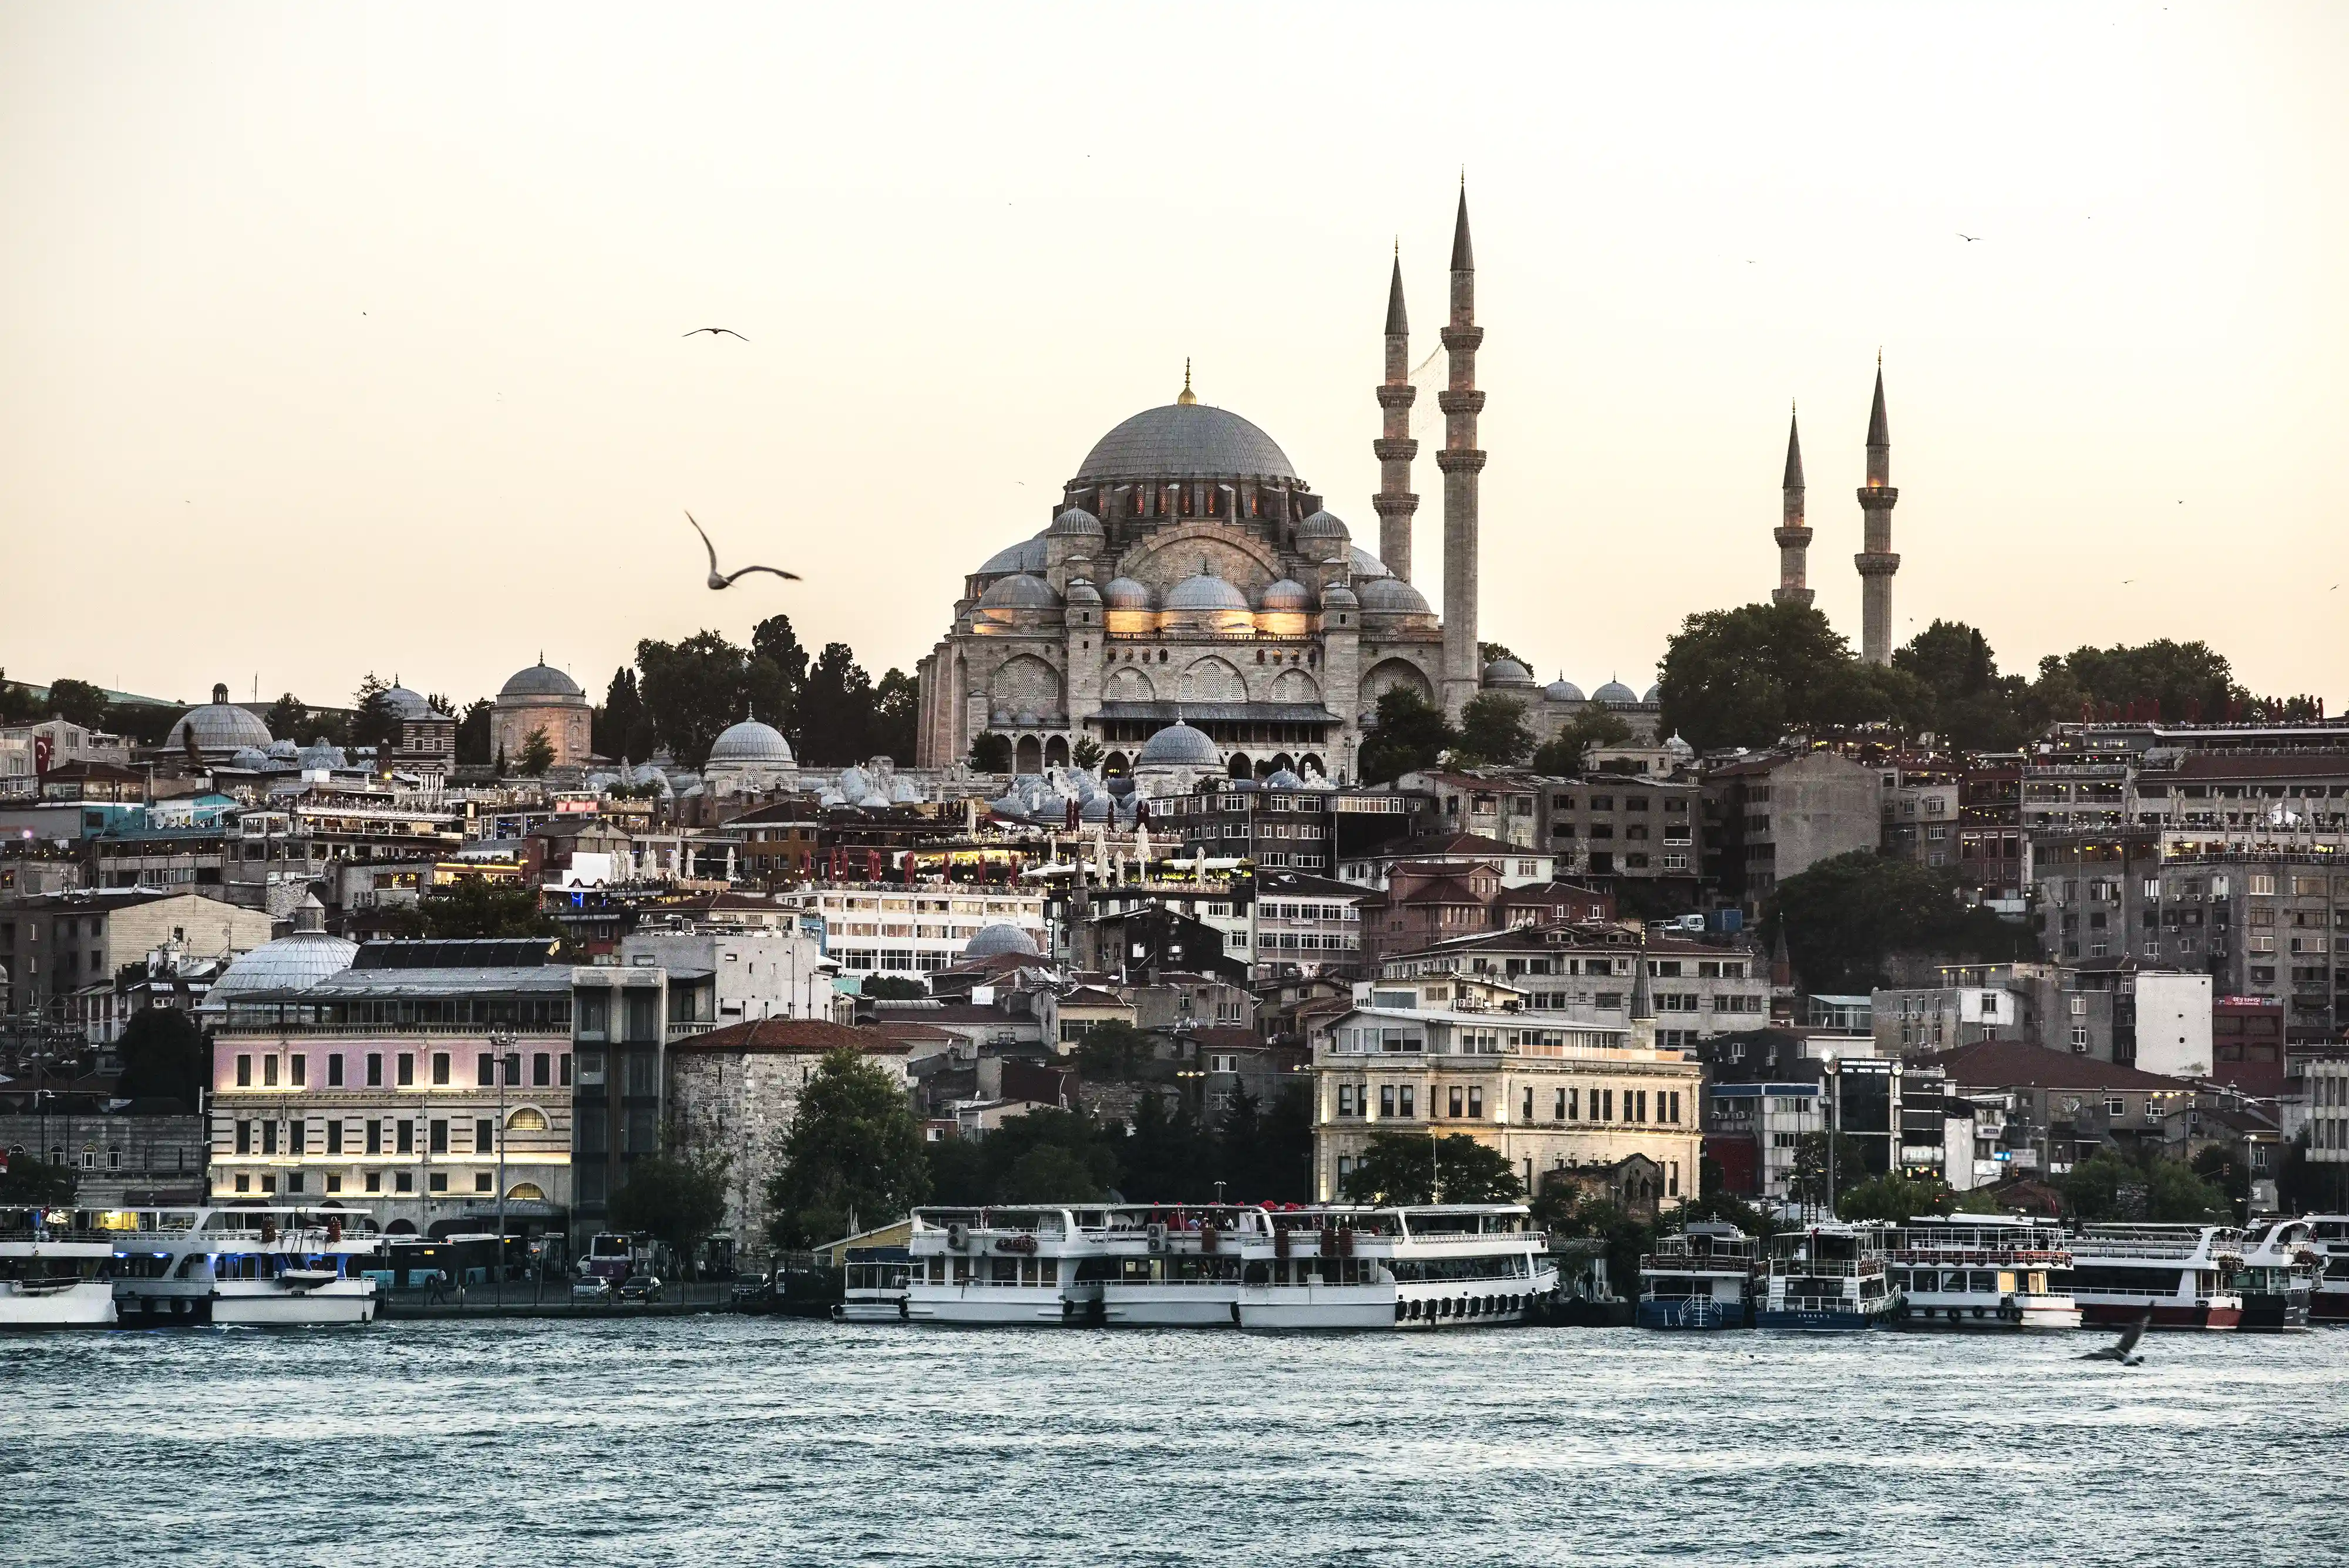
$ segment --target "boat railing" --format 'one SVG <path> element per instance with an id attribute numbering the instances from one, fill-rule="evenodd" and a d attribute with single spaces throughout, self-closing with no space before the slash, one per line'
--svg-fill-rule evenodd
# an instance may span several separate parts
<path id="1" fill-rule="evenodd" d="M 1914 1246 L 1895 1242 L 1889 1254 L 1894 1263 L 1930 1266 L 2014 1268 L 2019 1267 L 2069 1267 L 2074 1255 L 2066 1249 L 1986 1249 Z"/>
<path id="2" fill-rule="evenodd" d="M 2094 1262 L 2108 1260 L 2141 1260 L 2178 1263 L 2182 1266 L 2219 1266 L 2220 1259 L 2240 1262 L 2243 1255 L 2238 1247 L 2190 1238 L 2169 1241 L 2158 1238 L 2123 1238 L 2083 1236 L 2074 1240 L 2070 1249 L 2075 1262 Z"/>
<path id="3" fill-rule="evenodd" d="M 1759 1261 L 1762 1255 L 1761 1243 L 1753 1240 L 1723 1241 L 1707 1239 L 1703 1246 L 1692 1246 L 1686 1237 L 1666 1236 L 1659 1239 L 1652 1257 L 1660 1261 L 1670 1261 L 1669 1266 L 1682 1266 L 1718 1262 L 1730 1264 L 1750 1264 Z"/>
<path id="4" fill-rule="evenodd" d="M 1772 1275 L 1783 1277 L 1854 1278 L 1873 1276 L 1884 1272 L 1885 1260 L 1880 1257 L 1868 1257 L 1854 1260 L 1806 1260 L 1779 1256 L 1769 1260 Z"/>
<path id="5" fill-rule="evenodd" d="M 99 1229 L 82 1227 L 36 1227 L 20 1225 L 0 1225 L 0 1242 L 47 1244 L 73 1243 L 92 1243 L 111 1246 L 116 1233 Z"/>
<path id="6" fill-rule="evenodd" d="M 1693 1254 L 1665 1251 L 1642 1255 L 1639 1263 L 1642 1272 L 1729 1273 L 1744 1275 L 1751 1273 L 1757 1259 L 1751 1256 L 1735 1256 L 1724 1253 Z"/>

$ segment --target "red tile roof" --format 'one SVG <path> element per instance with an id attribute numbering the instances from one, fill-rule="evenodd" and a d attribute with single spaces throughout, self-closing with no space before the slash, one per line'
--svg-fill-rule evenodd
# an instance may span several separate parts
<path id="1" fill-rule="evenodd" d="M 843 1026 L 825 1020 L 796 1019 L 761 1019 L 724 1027 L 671 1044 L 670 1054 L 818 1054 L 842 1047 L 875 1054 L 904 1054 L 909 1043 L 880 1030 Z"/>

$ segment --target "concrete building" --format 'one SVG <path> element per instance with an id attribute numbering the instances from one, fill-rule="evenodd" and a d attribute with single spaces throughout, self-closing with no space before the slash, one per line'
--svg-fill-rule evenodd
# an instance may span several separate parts
<path id="1" fill-rule="evenodd" d="M 1814 750 L 1738 760 L 1710 770 L 1704 780 L 1708 846 L 1718 846 L 1710 861 L 1723 894 L 1755 910 L 1779 883 L 1839 854 L 1877 849 L 1881 836 L 1881 782 L 1878 771 L 1831 751 Z"/>
<path id="2" fill-rule="evenodd" d="M 667 1120 L 667 1046 L 670 1037 L 686 1038 L 705 1032 L 698 1022 L 670 1023 L 665 971 L 630 965 L 582 967 L 565 971 L 576 1062 L 569 1162 L 572 1168 L 571 1220 L 574 1241 L 604 1228 L 612 1194 L 626 1185 L 635 1160 L 661 1151 Z"/>
<path id="3" fill-rule="evenodd" d="M 1965 769 L 1961 763 L 1950 757 L 1893 757 L 1879 769 L 1883 785 L 1880 847 L 1887 856 L 1934 868 L 1954 868 L 1961 865 L 1961 823 Z"/>
<path id="4" fill-rule="evenodd" d="M 1940 971 L 1940 986 L 1896 988 L 1873 992 L 1873 1029 L 1878 1050 L 1886 1055 L 1938 1052 L 1985 1041 L 2023 1041 L 2049 1049 L 2177 1077 L 2209 1078 L 2214 1066 L 2212 984 L 2209 974 L 2141 968 L 2131 959 L 2102 959 L 2063 964 L 2032 963 L 1949 967 Z"/>
<path id="5" fill-rule="evenodd" d="M 1330 970 L 1351 970 L 1361 962 L 1361 889 L 1344 882 L 1292 872 L 1268 870 L 1257 875 L 1250 905 L 1254 919 L 1253 961 L 1259 973 L 1278 972 L 1309 976 Z"/>
<path id="6" fill-rule="evenodd" d="M 1696 781 L 1592 774 L 1578 780 L 1544 781 L 1539 795 L 1539 843 L 1556 856 L 1559 875 L 1633 879 L 1647 884 L 1682 883 L 1692 900 L 1704 867 L 1703 794 Z"/>
<path id="7" fill-rule="evenodd" d="M 999 926 L 1017 929 L 1038 952 L 1045 951 L 1049 938 L 1042 891 L 958 885 L 894 888 L 876 886 L 851 888 L 823 886 L 777 895 L 780 906 L 823 919 L 826 951 L 850 979 L 874 975 L 921 979 L 951 967 L 981 932 Z"/>
<path id="8" fill-rule="evenodd" d="M 175 893 L 137 889 L 91 889 L 36 896 L 0 905 L 0 964 L 12 977 L 11 1008 L 16 1013 L 42 1012 L 62 999 L 98 984 L 110 989 L 118 970 L 165 947 L 196 958 L 248 952 L 271 940 L 272 924 L 269 915 L 191 891 Z"/>
<path id="9" fill-rule="evenodd" d="M 1210 779 L 1194 794 L 1150 803 L 1151 828 L 1179 837 L 1179 847 L 1170 846 L 1168 854 L 1178 858 L 1247 859 L 1262 868 L 1330 876 L 1334 852 L 1334 791 L 1309 788 L 1297 774 L 1283 770 L 1258 783 Z"/>
<path id="10" fill-rule="evenodd" d="M 1384 890 L 1396 867 L 1444 862 L 1463 867 L 1476 864 L 1491 870 L 1501 888 L 1545 887 L 1555 879 L 1558 867 L 1557 857 L 1538 849 L 1527 850 L 1483 834 L 1456 833 L 1390 839 L 1343 859 L 1340 878 L 1370 892 Z"/>
<path id="11" fill-rule="evenodd" d="M 1543 780 L 1534 775 L 1499 773 L 1461 774 L 1431 771 L 1406 773 L 1396 780 L 1397 790 L 1427 794 L 1434 800 L 1444 834 L 1474 836 L 1525 852 L 1544 853 L 1547 847 L 1538 832 Z"/>
<path id="12" fill-rule="evenodd" d="M 790 928 L 671 929 L 646 926 L 621 938 L 616 959 L 623 966 L 662 969 L 667 975 L 669 1017 L 676 1022 L 695 1022 L 715 1030 L 763 1018 L 826 1020 L 833 1016 L 839 964 L 823 954 L 822 940 Z"/>
<path id="13" fill-rule="evenodd" d="M 2313 1163 L 2327 1166 L 2349 1165 L 2349 1059 L 2333 1057 L 2311 1059 L 2300 1069 L 2308 1095 L 2308 1142 L 2305 1157 Z"/>
<path id="14" fill-rule="evenodd" d="M 543 731 L 554 753 L 552 767 L 583 766 L 592 756 L 592 708 L 584 690 L 564 672 L 545 664 L 542 656 L 539 662 L 511 676 L 492 701 L 490 722 L 492 758 L 518 766 L 533 734 Z"/>
<path id="15" fill-rule="evenodd" d="M 1453 940 L 1384 960 L 1369 989 L 1373 1004 L 1385 1007 L 1411 1006 L 1392 988 L 1396 982 L 1423 982 L 1442 976 L 1503 986 L 1502 1005 L 1607 1027 L 1629 1026 L 1640 961 L 1645 957 L 1658 1046 L 1690 1050 L 1703 1039 L 1758 1028 L 1767 1021 L 1771 984 L 1766 963 L 1752 952 L 1671 938 L 1647 937 L 1616 927 L 1582 922 L 1529 927 Z"/>

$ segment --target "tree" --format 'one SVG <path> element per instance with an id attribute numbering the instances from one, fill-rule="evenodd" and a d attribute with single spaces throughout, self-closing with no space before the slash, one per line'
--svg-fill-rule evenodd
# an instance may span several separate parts
<path id="1" fill-rule="evenodd" d="M 799 699 L 808 673 L 809 658 L 787 615 L 778 614 L 761 621 L 752 630 L 747 681 L 750 709 L 754 716 L 789 734 L 800 729 Z"/>
<path id="2" fill-rule="evenodd" d="M 347 743 L 352 746 L 387 748 L 398 745 L 400 732 L 400 716 L 385 697 L 392 686 L 369 670 L 364 677 L 353 698 L 354 715 L 348 724 Z"/>
<path id="3" fill-rule="evenodd" d="M 2031 692 L 2034 719 L 2040 723 L 2079 721 L 2084 703 L 2098 710 L 2127 709 L 2132 704 L 2153 705 L 2163 718 L 2177 721 L 2222 718 L 2231 704 L 2247 700 L 2249 694 L 2234 681 L 2229 659 L 2199 641 L 2182 643 L 2158 639 L 2134 647 L 2120 645 L 2103 649 L 2084 646 L 2063 657 L 2049 655 L 2039 660 L 2039 677 Z"/>
<path id="4" fill-rule="evenodd" d="M 540 908 L 537 892 L 530 887 L 501 885 L 480 876 L 468 876 L 419 899 L 414 907 L 385 910 L 386 927 L 398 936 L 443 940 L 542 937 L 555 938 L 561 929 Z"/>
<path id="5" fill-rule="evenodd" d="M 653 722 L 643 700 L 634 670 L 624 665 L 616 670 L 607 688 L 605 702 L 594 714 L 591 744 L 598 754 L 640 762 L 649 757 L 657 746 Z"/>
<path id="6" fill-rule="evenodd" d="M 1012 1163 L 999 1185 L 997 1201 L 1018 1203 L 1102 1201 L 1109 1191 L 1095 1170 L 1073 1150 L 1059 1145 L 1040 1144 L 1028 1149 Z"/>
<path id="7" fill-rule="evenodd" d="M 746 654 L 716 631 L 704 630 L 674 645 L 647 639 L 637 643 L 638 686 L 643 703 L 651 716 L 654 734 L 683 765 L 699 767 L 717 736 L 742 717 L 749 701 Z"/>
<path id="8" fill-rule="evenodd" d="M 851 1218 L 864 1229 L 893 1221 L 924 1200 L 930 1189 L 923 1135 L 902 1088 L 886 1071 L 851 1047 L 828 1051 L 802 1091 L 792 1122 L 781 1137 L 779 1168 L 768 1184 L 771 1240 L 780 1246 L 796 1248 L 819 1244 L 850 1233 Z"/>
<path id="9" fill-rule="evenodd" d="M 0 1172 L 0 1205 L 70 1204 L 76 1193 L 76 1176 L 70 1165 L 52 1164 L 27 1154 L 12 1157 L 5 1172 Z"/>
<path id="10" fill-rule="evenodd" d="M 1009 738 L 998 732 L 988 731 L 974 736 L 969 751 L 969 763 L 974 770 L 982 773 L 1009 774 L 1012 767 L 1012 749 Z"/>
<path id="11" fill-rule="evenodd" d="M 1526 704 L 1499 691 L 1481 692 L 1464 704 L 1459 739 L 1453 754 L 1463 766 L 1505 765 L 1523 762 L 1532 750 L 1535 739 L 1524 721 Z"/>
<path id="12" fill-rule="evenodd" d="M 1373 1134 L 1366 1149 L 1341 1181 L 1341 1197 L 1356 1201 L 1381 1204 L 1416 1204 L 1434 1201 L 1440 1185 L 1441 1200 L 1447 1202 L 1505 1202 L 1523 1197 L 1522 1188 L 1506 1156 L 1465 1135 L 1454 1134 L 1427 1140 L 1410 1134 Z"/>
<path id="13" fill-rule="evenodd" d="M 1531 665 L 1515 653 L 1507 645 L 1495 641 L 1482 640 L 1478 643 L 1480 668 L 1506 658 L 1531 669 Z"/>
<path id="14" fill-rule="evenodd" d="M 485 699 L 475 701 L 465 707 L 456 730 L 456 760 L 460 765 L 487 765 L 492 762 L 491 719 L 494 703 Z"/>
<path id="15" fill-rule="evenodd" d="M 7 680 L 4 668 L 0 670 L 0 725 L 19 725 L 36 722 L 41 715 L 40 704 L 22 683 Z"/>
<path id="16" fill-rule="evenodd" d="M 189 1014 L 173 1007 L 148 1007 L 135 1013 L 124 1028 L 118 1045 L 124 1065 L 117 1093 L 127 1099 L 171 1099 L 195 1108 L 210 1078 L 210 1040 Z"/>
<path id="17" fill-rule="evenodd" d="M 607 1211 L 609 1226 L 617 1231 L 645 1231 L 683 1255 L 718 1231 L 724 1221 L 726 1183 L 731 1159 L 714 1151 L 674 1150 L 668 1153 L 637 1156 L 626 1167 L 626 1181 L 611 1194 Z"/>
<path id="18" fill-rule="evenodd" d="M 309 721 L 308 709 L 292 691 L 284 692 L 264 715 L 264 722 L 274 739 L 302 742 Z"/>
<path id="19" fill-rule="evenodd" d="M 1089 1081 L 1126 1082 L 1138 1080 L 1155 1055 L 1156 1041 L 1150 1033 L 1117 1020 L 1107 1020 L 1092 1026 L 1080 1039 L 1071 1054 L 1082 1074 Z"/>
<path id="20" fill-rule="evenodd" d="M 893 667 L 885 672 L 874 688 L 870 742 L 873 755 L 888 755 L 902 765 L 911 765 L 916 756 L 919 700 L 917 680 Z"/>
<path id="21" fill-rule="evenodd" d="M 1805 1134 L 1796 1142 L 1794 1172 L 1794 1193 L 1799 1202 L 1825 1207 L 1829 1198 L 1828 1136 L 1825 1131 Z M 1833 1184 L 1837 1197 L 1869 1180 L 1863 1147 L 1847 1134 L 1835 1134 Z"/>
<path id="22" fill-rule="evenodd" d="M 881 1001 L 916 1001 L 926 999 L 930 993 L 924 982 L 910 977 L 881 975 L 868 975 L 861 981 L 859 993 L 867 1000 Z"/>
<path id="23" fill-rule="evenodd" d="M 1089 772 L 1100 766 L 1105 753 L 1102 745 L 1089 734 L 1078 738 L 1071 749 L 1071 763 L 1077 769 Z"/>
<path id="24" fill-rule="evenodd" d="M 72 679 L 59 679 L 50 686 L 47 705 L 51 714 L 88 729 L 102 731 L 108 709 L 108 700 L 104 690 L 94 684 Z"/>
<path id="25" fill-rule="evenodd" d="M 1460 737 L 1440 710 L 1409 686 L 1394 686 L 1381 694 L 1376 704 L 1374 728 L 1363 737 L 1359 755 L 1360 774 L 1365 784 L 1392 782 L 1404 773 L 1435 767 L 1444 752 L 1459 742 Z"/>
<path id="26" fill-rule="evenodd" d="M 1578 778 L 1584 772 L 1586 753 L 1595 747 L 1623 745 L 1633 738 L 1633 731 L 1620 716 L 1610 710 L 1594 704 L 1585 708 L 1567 722 L 1533 755 L 1532 765 L 1537 774 Z"/>
<path id="27" fill-rule="evenodd" d="M 555 752 L 545 729 L 539 727 L 532 730 L 526 739 L 518 764 L 518 771 L 525 776 L 543 776 L 555 763 Z"/>
<path id="28" fill-rule="evenodd" d="M 1129 1133 L 1119 1150 L 1122 1189 L 1129 1200 L 1140 1202 L 1188 1202 L 1212 1199 L 1214 1191 L 1207 1135 L 1180 1099 L 1172 1102 L 1155 1091 L 1143 1094 L 1138 1100 Z"/>
<path id="29" fill-rule="evenodd" d="M 1821 612 L 1808 605 L 1788 604 L 1753 605 L 1689 616 L 1669 644 L 1661 669 L 1661 728 L 1680 734 L 1700 750 L 1771 745 L 1788 733 L 1878 722 L 1911 727 L 1930 714 L 1931 694 L 1914 674 L 1862 664 Z"/>
<path id="30" fill-rule="evenodd" d="M 1265 1106 L 1245 1094 L 1236 1096 L 1216 1120 L 1213 1149 L 1214 1179 L 1225 1182 L 1227 1197 L 1245 1201 L 1307 1201 L 1310 1199 L 1313 1134 L 1309 1102 L 1302 1085 L 1291 1085 Z"/>
<path id="31" fill-rule="evenodd" d="M 2000 677 L 1994 654 L 1982 632 L 1962 623 L 1938 619 L 1891 656 L 1894 669 L 1917 679 L 1930 695 L 1931 711 L 1928 722 L 1942 743 L 1960 750 L 2011 750 L 2022 746 L 2031 729 L 2023 714 L 2029 683 L 2017 677 Z"/>
<path id="32" fill-rule="evenodd" d="M 800 695 L 801 761 L 822 766 L 858 763 L 873 755 L 874 693 L 869 675 L 855 661 L 853 649 L 844 642 L 828 643 L 812 664 Z"/>
<path id="33" fill-rule="evenodd" d="M 2098 1148 L 2058 1180 L 2066 1205 L 2079 1221 L 2147 1220 L 2158 1222 L 2204 1222 L 2229 1219 L 2230 1210 L 2226 1193 L 2197 1174 L 2189 1165 L 2149 1149 L 2130 1155 L 2113 1148 Z"/>
<path id="34" fill-rule="evenodd" d="M 1592 1239 L 1601 1242 L 1608 1267 L 1608 1280 L 1619 1295 L 1635 1291 L 1640 1258 L 1653 1250 L 1659 1228 L 1643 1221 L 1609 1198 L 1589 1193 L 1571 1181 L 1549 1180 L 1532 1204 L 1533 1217 L 1554 1238 Z"/>
<path id="35" fill-rule="evenodd" d="M 1905 1225 L 1918 1214 L 1948 1215 L 1955 1207 L 1954 1195 L 1939 1175 L 1910 1178 L 1896 1170 L 1846 1189 L 1837 1199 L 1837 1215 L 1850 1221 L 1877 1220 Z"/>
<path id="36" fill-rule="evenodd" d="M 1887 983 L 1886 961 L 1894 953 L 1944 953 L 1976 962 L 2034 957 L 2035 944 L 2029 931 L 2002 920 L 1993 911 L 1963 902 L 1953 873 L 1860 850 L 1826 859 L 1777 885 L 1765 906 L 1763 922 L 1766 945 L 1783 929 L 1792 962 L 1804 987 L 1816 992 L 1858 992 Z"/>

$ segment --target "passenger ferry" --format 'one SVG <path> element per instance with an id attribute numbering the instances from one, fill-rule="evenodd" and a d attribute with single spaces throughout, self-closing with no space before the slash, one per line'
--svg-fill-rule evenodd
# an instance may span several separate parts
<path id="1" fill-rule="evenodd" d="M 202 1208 L 129 1210 L 125 1227 L 113 1232 L 114 1300 L 119 1320 L 125 1326 L 202 1324 L 263 1325 L 346 1324 L 372 1322 L 378 1308 L 377 1286 L 367 1272 L 380 1262 L 382 1237 L 372 1217 L 360 1211 L 282 1208 Z"/>
<path id="2" fill-rule="evenodd" d="M 2240 1330 L 2250 1331 L 2299 1330 L 2309 1327 L 2316 1280 L 2326 1261 L 2312 1245 L 2313 1225 L 2307 1220 L 2277 1220 L 2246 1241 L 2243 1266 L 2231 1282 L 2241 1301 Z"/>
<path id="3" fill-rule="evenodd" d="M 1558 1289 L 1558 1278 L 1544 1233 L 1531 1225 L 1528 1208 L 1520 1204 L 1455 1204 L 1383 1208 L 1321 1207 L 1263 1211 L 1267 1232 L 1244 1234 L 1237 1322 L 1250 1329 L 1442 1329 L 1525 1324 Z"/>
<path id="4" fill-rule="evenodd" d="M 1143 1247 L 1146 1233 L 1123 1217 L 1115 1228 L 1126 1234 L 1116 1242 L 1110 1238 L 1116 1210 L 1108 1205 L 1039 1205 L 978 1208 L 921 1208 L 911 1215 L 905 1316 L 909 1321 L 957 1324 L 1047 1324 L 1103 1321 L 1102 1291 L 1120 1246 Z"/>
<path id="5" fill-rule="evenodd" d="M 1271 1240 L 1266 1210 L 1255 1205 L 1206 1205 L 1203 1206 L 1131 1206 L 1111 1210 L 1102 1241 L 1108 1257 L 1102 1272 L 1102 1318 L 1112 1326 L 1227 1326 L 1239 1322 L 1243 1244 Z"/>
<path id="6" fill-rule="evenodd" d="M 2075 1329 L 2082 1325 L 2082 1312 L 2066 1287 L 2073 1257 L 2057 1224 L 2015 1216 L 1961 1213 L 1946 1217 L 1920 1216 L 1888 1235 L 1890 1289 L 1903 1297 L 1900 1326 L 1917 1328 L 1992 1329 Z"/>
<path id="7" fill-rule="evenodd" d="M 1757 1243 L 1732 1224 L 1701 1220 L 1687 1225 L 1680 1233 L 1660 1237 L 1656 1251 L 1641 1258 L 1635 1324 L 1642 1328 L 1672 1329 L 1752 1328 L 1761 1262 Z"/>
<path id="8" fill-rule="evenodd" d="M 2242 1318 L 2242 1300 L 2231 1284 L 2244 1260 L 2240 1231 L 2227 1227 L 2187 1224 L 2088 1224 L 2071 1241 L 2074 1263 L 2071 1289 L 2088 1327 L 2121 1327 L 2149 1316 L 2153 1327 L 2232 1331 Z"/>
<path id="9" fill-rule="evenodd" d="M 908 1315 L 908 1283 L 911 1267 L 908 1249 L 897 1246 L 869 1246 L 846 1249 L 843 1263 L 843 1295 L 832 1313 L 835 1321 L 866 1323 L 904 1321 Z"/>
<path id="10" fill-rule="evenodd" d="M 87 1213 L 63 1209 L 0 1209 L 0 1329 L 109 1326 L 117 1321 L 110 1276 L 114 1255 L 111 1239 L 90 1228 Z"/>
<path id="11" fill-rule="evenodd" d="M 1769 1262 L 1765 1293 L 1755 1313 L 1755 1327 L 1815 1331 L 1851 1331 L 1889 1326 L 1900 1308 L 1900 1297 L 1889 1284 L 1886 1229 L 1878 1224 L 1817 1224 L 1776 1241 Z"/>
<path id="12" fill-rule="evenodd" d="M 2313 1283 L 2311 1304 L 2311 1322 L 2319 1324 L 2349 1324 L 2349 1214 L 2321 1214 L 2309 1217 L 2312 1247 L 2321 1259 L 2320 1271 Z"/>

